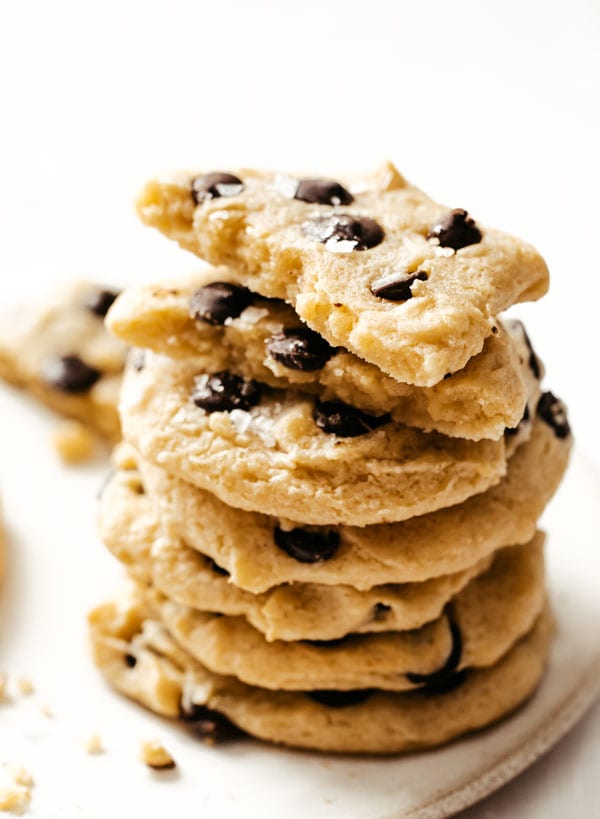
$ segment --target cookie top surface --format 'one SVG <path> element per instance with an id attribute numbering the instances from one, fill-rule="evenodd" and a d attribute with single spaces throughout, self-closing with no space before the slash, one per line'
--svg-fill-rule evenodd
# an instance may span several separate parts
<path id="1" fill-rule="evenodd" d="M 211 194 L 199 196 L 194 188 L 208 175 L 190 172 L 149 182 L 138 200 L 140 218 L 210 263 L 230 265 L 239 281 L 262 295 L 287 300 L 305 322 L 332 345 L 344 347 L 400 381 L 428 387 L 464 367 L 469 359 L 481 351 L 485 339 L 492 331 L 496 315 L 514 303 L 540 298 L 548 288 L 548 271 L 541 257 L 528 243 L 476 224 L 465 211 L 445 208 L 405 181 L 390 163 L 368 177 L 338 181 L 348 197 L 297 198 L 303 180 L 247 169 L 234 172 L 239 184 L 216 186 Z"/>
<path id="2" fill-rule="evenodd" d="M 89 282 L 77 282 L 59 289 L 39 303 L 25 306 L 0 318 L 0 376 L 9 382 L 23 388 L 61 414 L 84 421 L 112 440 L 120 438 L 120 427 L 116 408 L 126 352 L 126 345 L 112 336 L 104 326 L 104 316 L 117 295 L 116 291 Z"/>
<path id="3" fill-rule="evenodd" d="M 157 590 L 173 601 L 197 610 L 244 617 L 269 640 L 334 640 L 351 633 L 365 633 L 414 629 L 440 616 L 446 603 L 474 577 L 489 566 L 491 558 L 485 558 L 469 569 L 418 583 L 380 585 L 362 592 L 350 586 L 329 586 L 312 583 L 283 584 L 261 594 L 252 594 L 231 584 L 228 572 L 211 559 L 184 544 L 181 540 L 165 537 L 161 532 L 157 515 L 148 496 L 141 491 L 142 483 L 135 469 L 119 468 L 110 478 L 102 492 L 99 503 L 99 530 L 103 542 L 138 580 L 152 583 Z"/>
<path id="4" fill-rule="evenodd" d="M 504 440 L 472 442 L 421 431 L 393 422 L 384 416 L 375 417 L 340 402 L 321 402 L 290 391 L 274 390 L 227 372 L 204 373 L 193 362 L 178 362 L 149 354 L 142 369 L 128 367 L 120 407 L 125 438 L 145 457 L 174 474 L 212 492 L 231 506 L 278 515 L 309 524 L 338 524 L 362 525 L 401 520 L 457 503 L 497 482 L 507 469 Z"/>
<path id="5" fill-rule="evenodd" d="M 106 318 L 110 330 L 127 343 L 178 359 L 194 358 L 211 370 L 228 370 L 276 388 L 297 388 L 329 399 L 340 400 L 376 415 L 390 412 L 394 420 L 427 430 L 435 430 L 451 436 L 475 440 L 500 437 L 506 428 L 515 428 L 523 414 L 528 394 L 543 372 L 538 358 L 535 373 L 529 363 L 531 354 L 522 332 L 510 325 L 507 331 L 500 322 L 485 342 L 481 353 L 471 358 L 463 370 L 431 387 L 421 388 L 402 383 L 344 349 L 331 346 L 304 324 L 291 307 L 281 300 L 266 299 L 237 284 L 230 269 L 222 267 L 174 281 L 127 289 L 116 302 Z"/>
<path id="6" fill-rule="evenodd" d="M 170 538 L 184 542 L 212 559 L 229 573 L 234 584 L 255 593 L 285 583 L 347 584 L 363 591 L 379 584 L 414 582 L 463 570 L 505 545 L 525 543 L 534 535 L 537 520 L 558 486 L 566 468 L 572 444 L 572 436 L 559 437 L 547 420 L 536 414 L 533 419 L 531 438 L 510 458 L 506 475 L 496 486 L 457 505 L 398 523 L 364 527 L 309 527 L 265 515 L 228 507 L 212 494 L 169 474 L 146 461 L 141 462 L 144 484 Z"/>
<path id="7" fill-rule="evenodd" d="M 233 678 L 212 673 L 176 644 L 148 604 L 141 587 L 118 600 L 101 605 L 90 614 L 91 643 L 95 662 L 111 684 L 121 692 L 163 716 L 183 718 L 192 725 L 199 737 L 212 742 L 232 734 L 226 731 L 229 720 L 244 731 L 264 739 L 297 747 L 343 752 L 390 753 L 441 744 L 461 734 L 493 722 L 516 707 L 534 690 L 544 670 L 553 631 L 551 616 L 546 609 L 532 629 L 495 666 L 463 674 L 451 690 L 438 694 L 423 694 L 418 691 L 402 693 L 374 691 L 353 692 L 343 700 L 339 692 L 327 692 L 328 698 L 297 692 L 271 691 L 247 685 Z"/>

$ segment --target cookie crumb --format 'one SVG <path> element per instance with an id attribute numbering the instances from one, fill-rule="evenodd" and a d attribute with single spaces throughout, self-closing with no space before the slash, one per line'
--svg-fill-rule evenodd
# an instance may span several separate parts
<path id="1" fill-rule="evenodd" d="M 93 454 L 95 441 L 92 431 L 85 425 L 76 421 L 65 421 L 56 428 L 52 435 L 52 443 L 55 450 L 65 464 L 77 464 L 90 460 Z"/>
<path id="2" fill-rule="evenodd" d="M 101 754 L 105 752 L 100 736 L 97 734 L 92 734 L 85 739 L 83 744 L 86 752 L 91 755 L 96 755 Z"/>
<path id="3" fill-rule="evenodd" d="M 14 783 L 25 787 L 30 788 L 35 784 L 32 774 L 21 766 L 14 766 L 11 770 L 11 776 Z"/>
<path id="4" fill-rule="evenodd" d="M 17 680 L 17 688 L 21 696 L 28 696 L 34 693 L 35 689 L 33 683 L 28 677 L 22 677 Z"/>
<path id="5" fill-rule="evenodd" d="M 0 810 L 19 813 L 24 810 L 31 800 L 31 794 L 28 787 L 17 784 L 0 788 Z"/>
<path id="6" fill-rule="evenodd" d="M 43 716 L 47 718 L 54 718 L 54 714 L 50 708 L 47 704 L 43 704 L 40 706 L 40 710 Z"/>
<path id="7" fill-rule="evenodd" d="M 176 764 L 170 754 L 158 740 L 146 740 L 141 742 L 141 749 L 140 758 L 146 765 L 155 770 L 168 770 L 176 768 Z"/>

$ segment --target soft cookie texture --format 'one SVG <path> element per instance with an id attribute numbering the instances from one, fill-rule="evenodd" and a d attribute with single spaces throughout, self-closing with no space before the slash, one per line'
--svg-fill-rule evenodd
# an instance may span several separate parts
<path id="1" fill-rule="evenodd" d="M 0 377 L 25 390 L 59 413 L 85 422 L 111 441 L 120 439 L 120 427 L 117 405 L 127 347 L 106 331 L 102 320 L 118 293 L 93 283 L 79 282 L 59 290 L 38 305 L 22 308 L 0 318 Z"/>
<path id="2" fill-rule="evenodd" d="M 194 610 L 157 595 L 154 603 L 162 621 L 176 641 L 205 666 L 214 672 L 233 676 L 249 684 L 276 690 L 332 689 L 349 690 L 373 687 L 388 690 L 408 690 L 451 664 L 453 670 L 493 665 L 533 624 L 544 606 L 543 536 L 538 535 L 532 543 L 499 551 L 488 571 L 475 578 L 453 599 L 450 609 L 439 618 L 415 630 L 348 637 L 334 642 L 281 641 L 269 642 L 242 617 L 219 616 Z"/>
<path id="3" fill-rule="evenodd" d="M 318 402 L 290 391 L 273 391 L 225 372 L 212 375 L 200 372 L 193 362 L 177 362 L 155 355 L 147 355 L 142 368 L 128 367 L 120 407 L 125 436 L 145 458 L 211 492 L 230 505 L 317 525 L 345 523 L 359 526 L 404 519 L 455 504 L 497 483 L 507 470 L 504 440 L 474 442 L 428 433 L 371 416 L 336 402 Z"/>
<path id="4" fill-rule="evenodd" d="M 209 263 L 230 266 L 237 280 L 263 295 L 288 300 L 302 320 L 334 346 L 342 346 L 402 382 L 429 387 L 464 367 L 480 350 L 496 324 L 495 317 L 514 303 L 541 298 L 548 289 L 548 272 L 544 261 L 529 244 L 476 223 L 464 210 L 451 210 L 432 201 L 426 194 L 408 183 L 390 163 L 369 176 L 346 180 L 306 180 L 246 169 L 227 174 L 184 173 L 150 182 L 141 193 L 138 203 L 139 217 Z M 313 191 L 307 198 L 302 189 L 311 184 Z M 320 183 L 321 190 L 315 194 L 314 182 Z"/>
<path id="5" fill-rule="evenodd" d="M 232 677 L 213 674 L 196 661 L 175 642 L 156 615 L 142 589 L 138 587 L 117 601 L 101 605 L 90 614 L 91 641 L 94 660 L 109 682 L 121 692 L 161 715 L 173 718 L 182 717 L 197 730 L 198 735 L 212 741 L 229 722 L 258 738 L 295 747 L 347 753 L 391 753 L 439 745 L 470 731 L 484 727 L 511 712 L 533 693 L 545 669 L 553 630 L 551 614 L 545 610 L 529 633 L 523 637 L 493 667 L 464 673 L 443 693 L 360 691 L 342 700 L 331 691 L 327 697 L 288 691 L 271 691 L 247 685 Z"/>
<path id="6" fill-rule="evenodd" d="M 180 541 L 162 536 L 157 516 L 134 468 L 121 468 L 113 473 L 103 490 L 99 505 L 99 530 L 103 542 L 137 579 L 149 583 L 170 600 L 197 610 L 244 617 L 269 640 L 334 640 L 351 633 L 366 633 L 415 629 L 440 616 L 446 603 L 474 577 L 488 568 L 492 557 L 484 558 L 468 569 L 419 583 L 387 584 L 361 592 L 350 586 L 329 586 L 310 583 L 283 584 L 261 594 L 252 594 L 230 583 L 228 573 L 211 560 Z M 125 465 L 134 465 L 124 454 L 118 459 Z"/>
<path id="7" fill-rule="evenodd" d="M 107 315 L 108 326 L 123 342 L 177 359 L 194 358 L 210 371 L 227 370 L 276 388 L 298 388 L 327 400 L 340 400 L 376 416 L 389 412 L 394 420 L 427 430 L 435 430 L 451 436 L 475 440 L 501 437 L 506 428 L 515 428 L 522 418 L 528 396 L 543 373 L 537 356 L 535 373 L 528 362 L 532 353 L 519 326 L 506 330 L 499 321 L 485 342 L 482 352 L 469 360 L 463 370 L 427 389 L 399 382 L 341 347 L 334 348 L 307 327 L 288 304 L 280 300 L 262 298 L 236 283 L 231 271 L 223 266 L 179 280 L 129 289 L 120 296 Z"/>
<path id="8" fill-rule="evenodd" d="M 380 584 L 416 582 L 465 570 L 504 545 L 525 543 L 533 537 L 539 516 L 557 488 L 567 466 L 572 443 L 572 436 L 559 437 L 547 421 L 535 414 L 530 440 L 519 448 L 509 461 L 507 473 L 498 485 L 457 505 L 399 523 L 365 527 L 305 528 L 264 515 L 228 507 L 213 495 L 169 474 L 145 461 L 141 462 L 144 485 L 162 520 L 166 534 L 174 544 L 181 538 L 189 546 L 208 556 L 229 573 L 236 586 L 256 594 L 283 583 L 345 584 L 364 591 Z M 324 552 L 323 543 L 327 544 L 332 532 L 337 536 L 337 549 Z M 298 550 L 298 542 L 304 539 L 304 549 Z M 280 533 L 291 532 L 289 539 Z"/>

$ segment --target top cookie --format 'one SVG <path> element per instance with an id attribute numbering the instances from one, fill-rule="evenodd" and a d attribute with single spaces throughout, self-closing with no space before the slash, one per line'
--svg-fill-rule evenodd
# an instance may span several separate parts
<path id="1" fill-rule="evenodd" d="M 186 174 L 150 182 L 140 196 L 137 209 L 143 221 L 158 228 L 183 247 L 214 264 L 229 264 L 238 280 L 265 296 L 285 299 L 293 305 L 300 318 L 332 344 L 344 347 L 403 383 L 430 387 L 464 366 L 470 358 L 480 352 L 495 323 L 495 316 L 512 304 L 542 297 L 548 288 L 548 272 L 544 261 L 530 245 L 499 232 L 481 227 L 463 210 L 448 210 L 405 181 L 392 164 L 386 164 L 370 177 L 340 181 L 290 178 L 267 172 L 243 170 L 234 173 Z"/>

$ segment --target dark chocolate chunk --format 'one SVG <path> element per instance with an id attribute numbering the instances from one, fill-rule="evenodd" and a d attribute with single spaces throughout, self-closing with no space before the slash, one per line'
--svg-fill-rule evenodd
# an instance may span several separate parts
<path id="1" fill-rule="evenodd" d="M 257 382 L 230 373 L 227 370 L 209 375 L 203 375 L 196 378 L 191 397 L 196 405 L 208 412 L 229 411 L 234 409 L 247 410 L 259 403 L 261 397 L 260 386 Z"/>
<path id="2" fill-rule="evenodd" d="M 202 705 L 191 703 L 187 706 L 182 703 L 180 707 L 180 713 L 181 719 L 192 726 L 194 733 L 203 739 L 214 742 L 220 742 L 228 740 L 240 735 L 242 731 L 236 726 L 222 713 Z"/>
<path id="3" fill-rule="evenodd" d="M 566 405 L 549 391 L 542 394 L 537 407 L 537 413 L 554 431 L 555 435 L 560 439 L 568 437 L 571 431 L 568 419 Z"/>
<path id="4" fill-rule="evenodd" d="M 136 666 L 137 662 L 137 658 L 133 655 L 129 653 L 128 653 L 124 655 L 124 661 L 128 668 L 133 668 Z"/>
<path id="5" fill-rule="evenodd" d="M 523 425 L 529 421 L 530 417 L 529 407 L 526 406 L 522 417 L 517 426 L 513 428 L 505 428 L 505 434 L 511 436 L 515 435 L 519 432 Z"/>
<path id="6" fill-rule="evenodd" d="M 478 244 L 482 238 L 482 233 L 475 222 L 464 209 L 453 209 L 445 218 L 441 220 L 432 227 L 427 236 L 428 239 L 437 238 L 441 247 L 449 247 L 457 250 L 469 245 Z"/>
<path id="7" fill-rule="evenodd" d="M 354 201 L 354 197 L 338 182 L 334 180 L 320 179 L 304 179 L 299 181 L 294 197 L 295 199 L 311 203 L 327 205 L 346 205 L 350 204 Z"/>
<path id="8" fill-rule="evenodd" d="M 205 556 L 205 559 L 210 569 L 217 574 L 224 576 L 229 576 L 230 573 L 225 569 L 220 566 L 211 558 Z"/>
<path id="9" fill-rule="evenodd" d="M 105 317 L 109 309 L 119 294 L 119 292 L 106 289 L 101 289 L 91 292 L 84 305 L 95 315 L 102 318 Z"/>
<path id="10" fill-rule="evenodd" d="M 226 320 L 236 318 L 252 303 L 253 295 L 251 291 L 244 287 L 226 282 L 213 282 L 196 290 L 190 298 L 189 311 L 190 315 L 194 320 L 204 322 L 213 325 L 224 325 Z"/>
<path id="11" fill-rule="evenodd" d="M 375 621 L 379 621 L 384 620 L 386 616 L 392 609 L 390 605 L 379 602 L 374 605 L 372 619 Z"/>
<path id="12" fill-rule="evenodd" d="M 375 417 L 367 414 L 356 408 L 339 401 L 318 401 L 315 405 L 313 412 L 313 418 L 317 426 L 328 434 L 334 434 L 339 437 L 356 437 L 370 432 L 390 421 L 389 414 Z"/>
<path id="13" fill-rule="evenodd" d="M 335 353 L 335 349 L 317 333 L 304 326 L 292 328 L 287 328 L 282 332 L 271 337 L 266 343 L 268 353 L 277 361 L 290 369 L 311 372 L 322 368 L 325 364 Z"/>
<path id="14" fill-rule="evenodd" d="M 412 683 L 418 685 L 423 685 L 428 689 L 436 692 L 448 685 L 450 677 L 454 676 L 460 662 L 462 655 L 463 642 L 459 627 L 450 616 L 448 621 L 451 634 L 452 642 L 451 650 L 443 667 L 432 673 L 428 674 L 424 674 L 408 672 L 405 677 Z"/>
<path id="15" fill-rule="evenodd" d="M 303 563 L 315 563 L 331 559 L 335 554 L 339 546 L 340 538 L 338 533 L 334 530 L 325 530 L 317 532 L 309 529 L 297 528 L 285 531 L 276 525 L 274 532 L 274 540 L 277 546 L 297 561 Z"/>
<path id="16" fill-rule="evenodd" d="M 198 205 L 210 199 L 237 195 L 244 190 L 244 184 L 241 179 L 234 175 L 226 172 L 212 172 L 192 179 L 191 190 L 193 201 Z"/>
<path id="17" fill-rule="evenodd" d="M 331 241 L 334 243 L 347 242 L 353 243 L 352 250 L 363 251 L 371 248 L 381 243 L 384 238 L 384 231 L 376 221 L 368 217 L 345 214 L 335 214 L 329 216 L 317 217 L 302 224 L 302 230 L 304 235 L 313 240 L 322 243 L 327 243 Z"/>
<path id="18" fill-rule="evenodd" d="M 428 274 L 424 271 L 417 271 L 413 273 L 402 273 L 387 275 L 383 276 L 372 283 L 370 289 L 372 294 L 377 297 L 392 301 L 406 301 L 412 298 L 411 286 L 416 280 L 424 281 L 428 279 Z"/>
<path id="19" fill-rule="evenodd" d="M 58 390 L 69 393 L 83 393 L 90 389 L 98 380 L 101 376 L 101 371 L 88 365 L 78 355 L 66 355 L 49 359 L 44 362 L 42 369 L 42 377 L 49 385 Z"/>
<path id="20" fill-rule="evenodd" d="M 305 692 L 306 696 L 318 703 L 333 708 L 343 708 L 359 704 L 365 701 L 375 693 L 374 689 L 356 689 L 344 691 L 332 690 L 316 690 Z"/>

